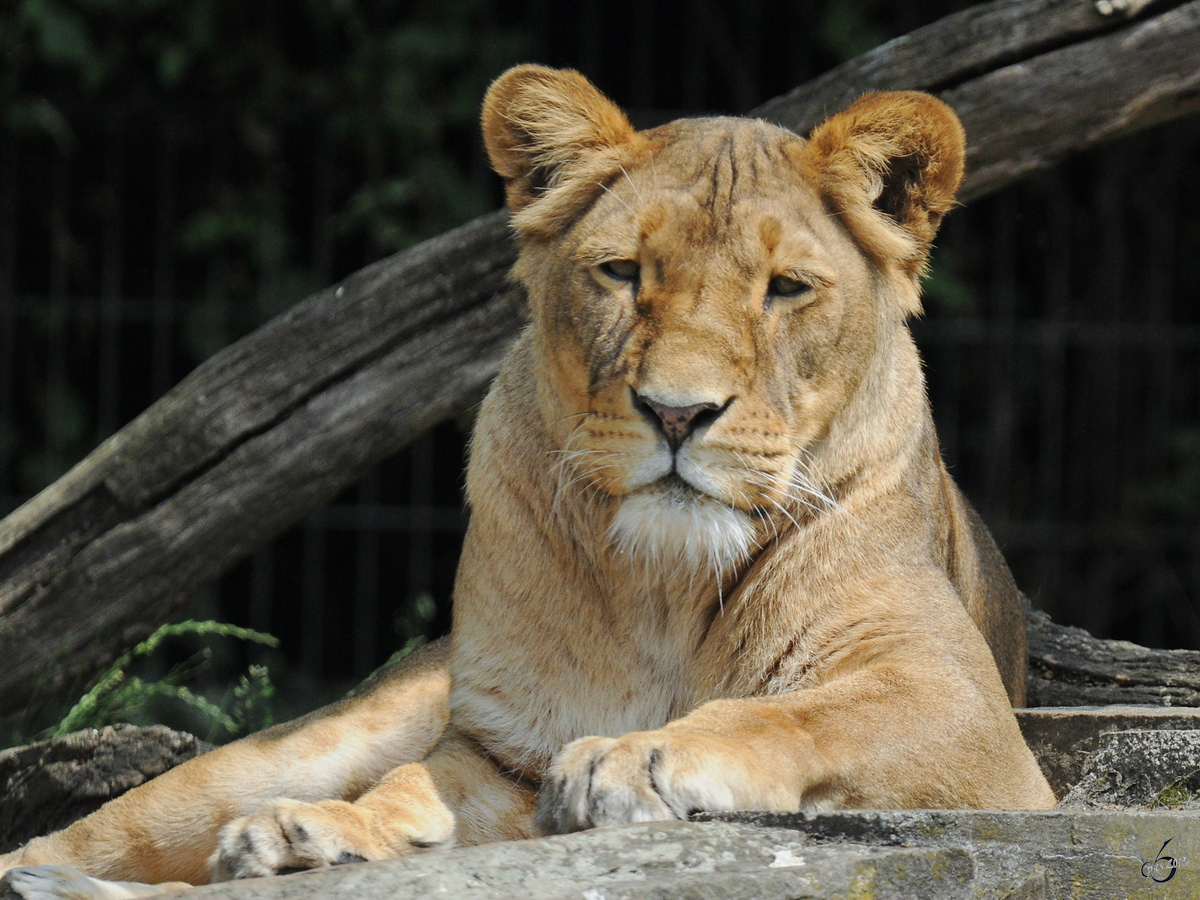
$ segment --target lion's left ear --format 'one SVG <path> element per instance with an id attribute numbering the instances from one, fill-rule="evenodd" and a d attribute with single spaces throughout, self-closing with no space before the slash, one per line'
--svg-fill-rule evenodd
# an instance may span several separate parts
<path id="1" fill-rule="evenodd" d="M 949 106 L 931 95 L 915 92 L 883 92 L 866 95 L 816 128 L 811 135 L 809 144 L 822 190 L 861 241 L 883 259 L 897 261 L 908 274 L 917 275 L 925 264 L 930 244 L 945 213 L 954 205 L 954 197 L 964 174 L 965 134 L 959 119 Z"/>

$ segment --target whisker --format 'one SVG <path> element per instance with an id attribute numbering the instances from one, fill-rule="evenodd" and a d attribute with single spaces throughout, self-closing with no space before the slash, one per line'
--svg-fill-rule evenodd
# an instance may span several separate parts
<path id="1" fill-rule="evenodd" d="M 607 185 L 600 183 L 599 186 L 606 192 L 612 196 L 626 208 L 631 214 L 635 214 L 634 209 L 615 192 L 610 189 Z"/>
<path id="2" fill-rule="evenodd" d="M 623 165 L 620 166 L 620 170 L 630 184 L 639 202 L 645 202 L 638 188 Z"/>
<path id="3" fill-rule="evenodd" d="M 811 468 L 803 456 L 796 459 L 794 471 L 785 486 L 781 486 L 778 478 L 755 467 L 748 453 L 741 451 L 734 451 L 744 467 L 739 474 L 752 485 L 770 491 L 781 491 L 786 499 L 801 507 L 817 513 L 841 509 L 839 505 L 828 492 L 816 486 L 810 476 Z M 781 500 L 767 492 L 764 498 L 771 508 L 776 510 L 790 521 L 794 527 L 800 528 L 799 523 Z"/>

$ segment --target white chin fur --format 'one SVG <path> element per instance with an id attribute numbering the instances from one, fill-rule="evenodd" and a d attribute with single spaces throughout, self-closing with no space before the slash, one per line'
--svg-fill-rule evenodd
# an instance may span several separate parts
<path id="1" fill-rule="evenodd" d="M 648 564 L 673 570 L 682 565 L 696 569 L 719 572 L 748 557 L 755 539 L 755 525 L 747 515 L 713 499 L 693 492 L 664 489 L 649 489 L 630 495 L 622 501 L 610 526 L 609 534 L 618 552 L 641 558 Z"/>

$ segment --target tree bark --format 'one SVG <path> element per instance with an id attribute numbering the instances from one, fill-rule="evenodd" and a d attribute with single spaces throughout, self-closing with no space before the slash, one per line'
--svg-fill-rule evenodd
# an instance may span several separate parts
<path id="1" fill-rule="evenodd" d="M 1030 666 L 1027 703 L 1030 707 L 1128 705 L 1141 705 L 1175 707 L 1200 707 L 1200 652 L 1185 650 L 1155 650 L 1128 642 L 1097 639 L 1083 629 L 1056 624 L 1045 613 L 1033 611 L 1028 616 Z"/>
<path id="2" fill-rule="evenodd" d="M 162 726 L 139 727 L 121 724 L 100 729 L 89 729 L 0 753 L 0 855 L 16 848 L 33 838 L 61 828 L 99 808 L 103 803 L 212 748 L 188 733 L 176 732 Z"/>
<path id="3" fill-rule="evenodd" d="M 525 318 L 522 297 L 504 278 L 514 256 L 503 213 L 495 213 L 357 272 L 214 356 L 51 487 L 0 524 L 0 714 L 17 710 L 33 697 L 67 690 L 176 611 L 192 592 L 307 514 L 438 421 L 453 415 L 480 395 Z M 1179 4 L 1164 0 L 1004 1 L 964 11 L 888 44 L 758 109 L 757 114 L 803 132 L 866 89 L 913 88 L 938 92 L 958 110 L 970 139 L 964 199 L 972 199 L 1087 146 L 1200 108 L 1200 0 Z"/>
<path id="4" fill-rule="evenodd" d="M 509 340 L 524 319 L 523 298 L 505 279 L 514 257 L 503 214 L 495 213 L 368 268 L 301 304 L 213 357 L 48 489 L 0 523 L 0 713 L 18 709 L 30 699 L 67 690 L 165 620 L 198 588 L 316 508 L 418 434 L 474 401 L 493 375 Z"/>
<path id="5" fill-rule="evenodd" d="M 802 133 L 863 93 L 874 90 L 920 89 L 935 93 L 956 109 L 968 134 L 967 174 L 959 196 L 965 203 L 1090 146 L 1200 110 L 1200 3 L 1174 0 L 1003 0 L 966 9 L 890 42 L 756 109 L 755 114 Z"/>

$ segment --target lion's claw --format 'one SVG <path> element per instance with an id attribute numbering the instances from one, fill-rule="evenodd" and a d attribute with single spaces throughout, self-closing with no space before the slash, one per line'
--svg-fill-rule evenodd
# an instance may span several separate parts
<path id="1" fill-rule="evenodd" d="M 279 874 L 298 870 L 356 862 L 391 855 L 380 848 L 359 846 L 364 829 L 352 805 L 341 801 L 325 801 L 313 804 L 281 800 L 266 805 L 251 815 L 231 822 L 220 833 L 217 849 L 210 862 L 215 882 Z"/>

